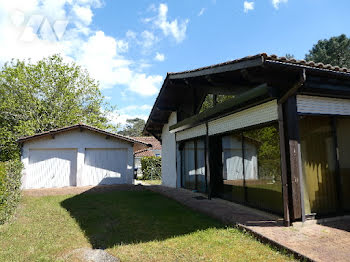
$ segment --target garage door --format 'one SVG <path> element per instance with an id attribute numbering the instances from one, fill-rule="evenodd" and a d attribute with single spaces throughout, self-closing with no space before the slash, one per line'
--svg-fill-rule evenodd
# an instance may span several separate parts
<path id="1" fill-rule="evenodd" d="M 102 149 L 86 149 L 85 154 L 85 163 L 82 178 L 82 184 L 85 185 L 112 184 L 126 183 L 127 157 L 127 149 L 108 149 L 104 148 Z"/>
<path id="2" fill-rule="evenodd" d="M 25 188 L 50 188 L 55 187 L 76 186 L 76 171 L 77 149 L 30 149 L 29 152 L 29 165 L 25 183 Z"/>

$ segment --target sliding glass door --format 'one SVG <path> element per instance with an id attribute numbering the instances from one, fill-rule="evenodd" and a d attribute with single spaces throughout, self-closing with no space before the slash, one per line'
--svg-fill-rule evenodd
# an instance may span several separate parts
<path id="1" fill-rule="evenodd" d="M 221 178 L 222 187 L 217 187 L 220 191 L 215 192 L 221 197 L 232 201 L 244 203 L 249 205 L 255 207 L 273 212 L 277 214 L 283 214 L 282 187 L 281 179 L 279 134 L 279 130 L 276 124 L 263 127 L 258 127 L 245 131 L 236 132 L 229 135 L 222 136 L 222 177 L 217 173 L 213 173 L 214 178 L 211 180 L 218 180 Z"/>
<path id="2" fill-rule="evenodd" d="M 206 192 L 206 188 L 205 165 L 205 146 L 204 139 L 196 139 L 184 142 L 181 156 L 182 160 L 182 187 L 193 190 L 201 192 Z"/>
<path id="3" fill-rule="evenodd" d="M 338 117 L 336 122 L 337 138 L 338 149 L 339 165 L 340 187 L 341 185 L 340 191 L 341 203 L 342 201 L 344 211 L 350 211 L 350 117 Z"/>
<path id="4" fill-rule="evenodd" d="M 304 199 L 305 215 L 322 215 L 334 213 L 337 211 L 337 197 L 336 174 L 336 168 L 335 145 L 334 136 L 332 132 L 332 121 L 331 117 L 325 116 L 302 116 L 299 123 L 300 125 L 300 137 L 302 161 L 304 188 Z"/>

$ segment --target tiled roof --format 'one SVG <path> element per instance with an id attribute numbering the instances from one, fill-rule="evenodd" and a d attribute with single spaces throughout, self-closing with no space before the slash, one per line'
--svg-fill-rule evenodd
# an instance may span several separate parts
<path id="1" fill-rule="evenodd" d="M 141 142 L 152 145 L 152 147 L 148 149 L 153 150 L 161 150 L 162 148 L 161 144 L 160 143 L 155 137 L 151 136 L 143 136 L 141 137 L 132 137 L 135 139 L 139 141 L 143 141 Z"/>
<path id="2" fill-rule="evenodd" d="M 137 139 L 110 132 L 91 126 L 81 123 L 78 124 L 64 127 L 50 130 L 51 131 L 47 131 L 29 136 L 22 137 L 17 140 L 17 142 L 21 143 L 26 142 L 26 141 L 51 135 L 55 135 L 55 134 L 71 130 L 79 128 L 87 129 L 91 131 L 92 131 L 106 135 L 123 140 L 133 143 L 137 143 L 145 145 L 149 145 L 148 144 L 142 141 L 137 140 Z"/>
<path id="3" fill-rule="evenodd" d="M 143 149 L 138 151 L 137 151 L 134 153 L 135 157 L 142 157 L 155 156 L 154 150 L 153 152 L 151 149 Z"/>
<path id="4" fill-rule="evenodd" d="M 191 70 L 173 73 L 172 72 L 168 73 L 169 76 L 174 75 L 186 73 L 190 73 L 199 71 L 218 67 L 241 62 L 258 58 L 260 57 L 266 61 L 271 61 L 294 65 L 304 66 L 317 69 L 320 69 L 332 71 L 346 73 L 350 73 L 350 69 L 343 67 L 342 68 L 338 66 L 328 64 L 318 63 L 311 61 L 291 59 L 287 59 L 286 57 L 279 57 L 276 55 L 269 55 L 265 53 L 261 53 L 253 56 L 247 56 L 242 58 L 229 61 L 222 63 L 212 65 Z"/>

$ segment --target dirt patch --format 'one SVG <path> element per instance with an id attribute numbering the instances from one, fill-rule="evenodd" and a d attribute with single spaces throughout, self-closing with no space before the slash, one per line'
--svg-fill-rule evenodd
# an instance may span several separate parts
<path id="1" fill-rule="evenodd" d="M 140 185 L 130 185 L 125 184 L 121 185 L 107 185 L 95 186 L 73 187 L 54 188 L 44 189 L 26 189 L 22 191 L 25 196 L 42 196 L 63 195 L 77 194 L 86 193 L 98 193 L 116 191 L 137 191 L 144 190 L 144 187 Z"/>

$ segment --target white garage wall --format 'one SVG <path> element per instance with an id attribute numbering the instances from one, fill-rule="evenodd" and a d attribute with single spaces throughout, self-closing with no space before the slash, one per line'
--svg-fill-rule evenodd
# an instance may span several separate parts
<path id="1" fill-rule="evenodd" d="M 24 167 L 22 181 L 22 188 L 28 188 L 30 184 L 26 182 L 29 165 L 29 150 L 40 149 L 75 149 L 77 152 L 77 163 L 76 161 L 77 171 L 76 182 L 77 186 L 81 186 L 83 182 L 82 177 L 84 173 L 84 161 L 86 148 L 107 148 L 122 149 L 127 152 L 126 163 L 125 162 L 126 170 L 124 183 L 132 184 L 133 180 L 133 147 L 131 143 L 112 137 L 106 140 L 106 136 L 99 133 L 84 129 L 81 133 L 80 130 L 73 130 L 60 133 L 55 135 L 54 140 L 51 136 L 46 136 L 41 138 L 30 140 L 24 143 L 22 149 L 22 160 Z"/>
<path id="2" fill-rule="evenodd" d="M 30 169 L 27 173 L 27 179 L 26 188 L 50 188 L 55 187 L 76 186 L 76 173 L 77 151 L 73 149 L 44 149 L 46 150 L 38 149 L 30 149 L 29 167 Z M 40 174 L 48 174 L 44 176 Z"/>
<path id="3" fill-rule="evenodd" d="M 173 112 L 170 116 L 167 124 L 164 125 L 162 132 L 162 185 L 172 187 L 176 187 L 176 147 L 175 134 L 169 132 L 169 126 L 176 124 L 177 120 L 176 116 L 176 112 Z"/>
<path id="4" fill-rule="evenodd" d="M 122 184 L 126 183 L 126 177 L 123 175 L 127 172 L 125 164 L 127 160 L 127 149 L 109 149 L 87 148 L 85 152 L 84 172 L 84 176 L 82 178 L 82 185 L 111 184 Z"/>

